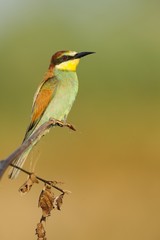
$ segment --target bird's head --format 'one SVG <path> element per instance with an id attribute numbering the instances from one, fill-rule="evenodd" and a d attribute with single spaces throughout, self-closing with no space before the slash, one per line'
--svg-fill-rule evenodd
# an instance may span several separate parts
<path id="1" fill-rule="evenodd" d="M 59 51 L 52 56 L 51 61 L 51 65 L 52 65 L 57 69 L 65 71 L 76 71 L 76 69 L 79 63 L 80 59 L 81 58 L 87 55 L 94 53 L 95 52 L 82 52 L 78 53 L 74 51 Z"/>

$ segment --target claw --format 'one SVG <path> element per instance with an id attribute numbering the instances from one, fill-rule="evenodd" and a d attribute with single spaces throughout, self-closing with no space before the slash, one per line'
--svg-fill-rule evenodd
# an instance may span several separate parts
<path id="1" fill-rule="evenodd" d="M 67 127 L 74 131 L 76 131 L 76 128 L 71 124 L 67 124 Z"/>

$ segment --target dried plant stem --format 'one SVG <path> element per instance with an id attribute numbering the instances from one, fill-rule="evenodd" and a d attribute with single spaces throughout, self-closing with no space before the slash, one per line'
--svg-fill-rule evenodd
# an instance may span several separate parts
<path id="1" fill-rule="evenodd" d="M 19 157 L 26 151 L 31 147 L 32 148 L 41 138 L 43 136 L 47 133 L 50 128 L 54 126 L 67 127 L 75 131 L 76 129 L 70 124 L 62 122 L 58 120 L 52 119 L 50 119 L 50 120 L 42 125 L 28 138 L 21 144 L 19 148 L 18 148 L 8 157 L 4 160 L 0 160 L 0 180 L 9 165 L 23 172 L 29 176 L 26 182 L 20 187 L 19 191 L 24 194 L 29 192 L 32 187 L 34 183 L 38 183 L 38 180 L 44 183 L 44 186 L 39 197 L 39 199 L 38 206 L 41 207 L 42 211 L 42 215 L 40 221 L 37 225 L 36 232 L 37 238 L 38 236 L 37 240 L 47 240 L 46 236 L 46 232 L 44 224 L 46 220 L 46 218 L 50 216 L 51 215 L 51 211 L 54 209 L 60 210 L 63 202 L 63 198 L 65 194 L 66 193 L 70 193 L 69 191 L 65 191 L 55 185 L 59 183 L 60 182 L 54 181 L 49 181 L 37 176 L 33 173 L 26 170 L 14 164 L 13 165 L 13 161 Z M 61 192 L 62 193 L 58 196 L 54 197 L 54 193 L 53 193 L 51 188 L 53 188 Z"/>

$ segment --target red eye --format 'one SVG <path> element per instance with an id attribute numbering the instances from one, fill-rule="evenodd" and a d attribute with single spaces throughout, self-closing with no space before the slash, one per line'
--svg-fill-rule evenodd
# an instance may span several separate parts
<path id="1" fill-rule="evenodd" d="M 67 61 L 68 60 L 68 56 L 65 56 L 64 54 L 63 59 L 65 61 Z"/>

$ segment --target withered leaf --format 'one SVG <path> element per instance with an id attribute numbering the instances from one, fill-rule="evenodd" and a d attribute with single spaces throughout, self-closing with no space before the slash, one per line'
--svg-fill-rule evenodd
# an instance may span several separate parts
<path id="1" fill-rule="evenodd" d="M 64 193 L 60 194 L 62 195 L 57 196 L 54 200 L 54 204 L 55 208 L 58 208 L 56 209 L 61 210 L 61 207 L 63 203 L 63 199 Z"/>
<path id="2" fill-rule="evenodd" d="M 47 239 L 46 236 L 46 231 L 45 230 L 42 222 L 41 222 L 37 224 L 36 233 L 36 234 L 38 238 L 38 240 L 46 240 Z"/>
<path id="3" fill-rule="evenodd" d="M 20 192 L 24 194 L 28 193 L 31 189 L 34 183 L 38 183 L 38 181 L 34 173 L 30 174 L 27 180 L 19 189 Z"/>
<path id="4" fill-rule="evenodd" d="M 52 191 L 51 186 L 50 186 L 46 184 L 45 184 L 44 188 L 41 193 L 39 199 L 38 206 L 42 208 L 42 215 L 43 217 L 47 217 L 51 214 L 51 210 L 54 208 L 53 203 L 54 199 L 54 195 Z"/>

